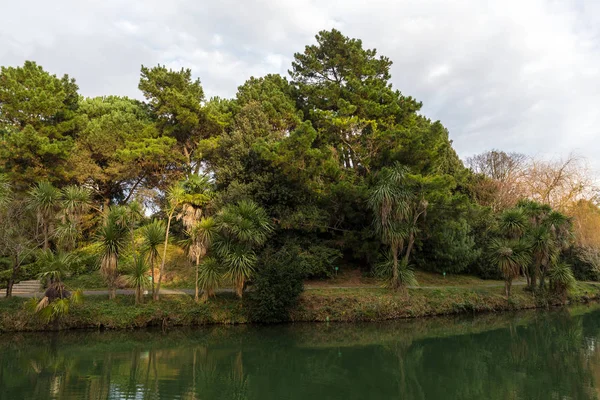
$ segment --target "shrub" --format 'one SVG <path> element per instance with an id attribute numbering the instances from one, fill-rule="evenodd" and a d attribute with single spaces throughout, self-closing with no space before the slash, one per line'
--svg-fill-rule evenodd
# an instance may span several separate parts
<path id="1" fill-rule="evenodd" d="M 301 262 L 298 253 L 288 247 L 284 247 L 277 251 L 266 249 L 260 259 L 260 267 L 253 281 L 254 290 L 250 291 L 245 304 L 248 310 L 249 319 L 256 322 L 271 323 L 289 321 L 289 313 L 297 304 L 303 289 L 304 274 L 301 268 Z"/>
<path id="2" fill-rule="evenodd" d="M 571 265 L 575 279 L 582 281 L 600 281 L 600 252 L 598 249 L 590 247 L 574 247 L 568 251 L 566 255 L 566 261 Z"/>

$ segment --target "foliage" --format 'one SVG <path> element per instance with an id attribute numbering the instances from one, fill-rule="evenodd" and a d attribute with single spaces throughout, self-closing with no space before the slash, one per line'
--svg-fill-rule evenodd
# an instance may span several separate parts
<path id="1" fill-rule="evenodd" d="M 100 256 L 101 260 L 100 269 L 110 290 L 110 295 L 113 299 L 116 295 L 117 280 L 119 276 L 119 265 L 118 267 L 119 257 L 126 244 L 127 238 L 127 231 L 124 226 L 120 223 L 120 216 L 121 210 L 118 208 L 111 208 L 105 216 L 104 221 L 98 230 L 97 237 L 100 247 Z"/>
<path id="2" fill-rule="evenodd" d="M 140 257 L 133 261 L 133 264 L 126 269 L 124 277 L 126 281 L 129 286 L 135 288 L 135 295 L 136 303 L 139 304 L 143 302 L 143 290 L 150 286 L 151 283 L 148 280 L 149 265 L 147 263 L 145 259 Z"/>
<path id="3" fill-rule="evenodd" d="M 189 69 L 173 70 L 165 66 L 141 66 L 139 86 L 143 101 L 117 96 L 82 98 L 74 79 L 52 75 L 34 62 L 0 68 L 0 281 L 8 287 L 41 271 L 33 256 L 41 247 L 56 262 L 72 253 L 68 276 L 89 273 L 99 266 L 113 298 L 125 265 L 139 294 L 146 268 L 150 270 L 153 298 L 158 300 L 162 281 L 176 279 L 196 286 L 196 300 L 210 298 L 220 285 L 231 283 L 240 298 L 246 286 L 265 272 L 276 280 L 280 273 L 262 265 L 264 247 L 284 258 L 294 253 L 294 272 L 310 278 L 328 278 L 339 267 L 378 273 L 398 290 L 414 283 L 412 268 L 447 273 L 471 272 L 486 278 L 505 278 L 508 290 L 513 279 L 523 274 L 531 291 L 549 289 L 563 294 L 568 287 L 565 262 L 579 279 L 597 279 L 600 215 L 594 184 L 576 156 L 554 162 L 496 150 L 470 158 L 466 169 L 456 154 L 445 125 L 422 114 L 421 103 L 392 86 L 391 59 L 334 29 L 318 32 L 313 43 L 293 55 L 288 78 L 275 74 L 247 79 L 232 98 L 206 98 L 202 85 Z M 177 249 L 178 257 L 166 257 L 175 242 L 186 250 Z M 378 263 L 382 251 L 386 262 Z"/>
<path id="4" fill-rule="evenodd" d="M 277 251 L 270 249 L 265 250 L 261 255 L 259 268 L 253 281 L 254 285 L 247 302 L 248 311 L 250 320 L 266 323 L 272 323 L 288 321 L 290 312 L 298 303 L 300 295 L 303 290 L 303 280 L 305 276 L 299 265 L 299 254 L 288 248 L 283 248 Z"/>
<path id="5" fill-rule="evenodd" d="M 395 289 L 399 289 L 405 292 L 408 286 L 416 286 L 418 283 L 413 269 L 403 260 L 396 265 L 394 264 L 395 260 L 391 251 L 381 254 L 381 260 L 377 265 L 375 271 L 375 275 L 380 278 L 384 279 L 386 285 Z"/>
<path id="6" fill-rule="evenodd" d="M 236 204 L 230 205 L 221 210 L 216 217 L 216 226 L 219 233 L 214 242 L 215 253 L 225 268 L 225 278 L 232 282 L 238 296 L 242 297 L 246 281 L 254 275 L 257 259 L 256 250 L 265 243 L 273 228 L 265 211 L 252 201 L 241 201 Z"/>
<path id="7" fill-rule="evenodd" d="M 199 289 L 202 290 L 202 301 L 204 302 L 215 295 L 215 290 L 222 284 L 224 273 L 223 268 L 216 258 L 211 257 L 207 257 L 202 260 L 198 266 L 198 272 L 197 281 Z"/>

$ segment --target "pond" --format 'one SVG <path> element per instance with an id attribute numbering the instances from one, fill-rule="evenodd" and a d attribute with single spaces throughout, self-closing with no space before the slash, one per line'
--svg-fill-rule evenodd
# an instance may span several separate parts
<path id="1" fill-rule="evenodd" d="M 364 324 L 297 324 L 270 326 L 221 326 L 205 328 L 114 332 L 73 332 L 0 335 L 0 399 L 274 399 L 545 399 L 597 399 L 600 392 L 600 309 L 597 305 L 576 308 L 542 311 Z"/>

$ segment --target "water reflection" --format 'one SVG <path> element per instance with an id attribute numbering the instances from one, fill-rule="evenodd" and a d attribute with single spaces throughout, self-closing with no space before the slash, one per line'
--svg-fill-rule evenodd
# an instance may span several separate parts
<path id="1" fill-rule="evenodd" d="M 488 315 L 471 318 L 434 319 L 377 324 L 292 325 L 269 327 L 219 327 L 195 330 L 175 330 L 167 333 L 147 331 L 0 335 L 0 399 L 332 399 L 597 399 L 600 374 L 600 312 L 594 308 L 545 312 L 532 312 L 509 315 Z"/>

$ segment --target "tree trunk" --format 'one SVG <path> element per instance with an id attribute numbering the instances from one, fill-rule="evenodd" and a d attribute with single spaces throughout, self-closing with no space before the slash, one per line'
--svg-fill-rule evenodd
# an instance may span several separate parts
<path id="1" fill-rule="evenodd" d="M 6 297 L 8 298 L 12 296 L 12 289 L 14 284 L 14 280 L 11 276 L 11 278 L 9 278 L 7 285 L 6 293 Z"/>
<path id="2" fill-rule="evenodd" d="M 17 277 L 17 275 L 19 268 L 20 262 L 19 257 L 17 254 L 14 259 L 13 268 L 11 276 L 8 281 L 7 285 L 6 296 L 7 298 L 12 296 L 13 287 Z"/>
<path id="3" fill-rule="evenodd" d="M 237 296 L 241 299 L 243 296 L 244 289 L 245 283 L 245 278 L 242 277 L 235 282 L 234 283 Z"/>
<path id="4" fill-rule="evenodd" d="M 536 271 L 531 271 L 533 272 L 530 277 L 530 289 L 535 290 L 536 285 L 537 281 Z"/>
<path id="5" fill-rule="evenodd" d="M 398 263 L 398 248 L 394 245 L 392 248 L 393 261 L 392 280 L 392 289 L 398 289 L 399 285 L 399 281 L 398 283 L 399 278 Z"/>
<path id="6" fill-rule="evenodd" d="M 154 268 L 155 270 L 154 260 L 154 256 L 152 251 L 151 250 L 150 257 L 151 277 L 151 281 L 152 289 L 151 288 L 152 295 L 153 300 L 155 296 L 155 273 Z"/>
<path id="7" fill-rule="evenodd" d="M 414 245 L 414 234 L 412 231 L 410 235 L 409 234 L 409 239 L 406 252 L 403 259 L 405 265 L 408 266 L 408 265 L 410 254 Z"/>
<path id="8" fill-rule="evenodd" d="M 167 247 L 168 243 L 170 226 L 174 211 L 172 211 L 168 217 L 168 221 L 166 229 L 165 240 L 163 252 L 163 255 L 159 272 L 159 276 L 156 291 L 154 295 L 154 300 L 157 301 L 159 300 L 160 291 L 161 283 L 163 277 L 166 260 Z"/>
<path id="9" fill-rule="evenodd" d="M 540 290 L 544 289 L 545 285 L 546 268 L 544 266 L 541 270 L 540 277 L 539 288 Z"/>
<path id="10" fill-rule="evenodd" d="M 195 276 L 195 301 L 198 302 L 199 302 L 199 285 L 198 281 L 199 277 L 199 255 L 196 255 Z"/>

